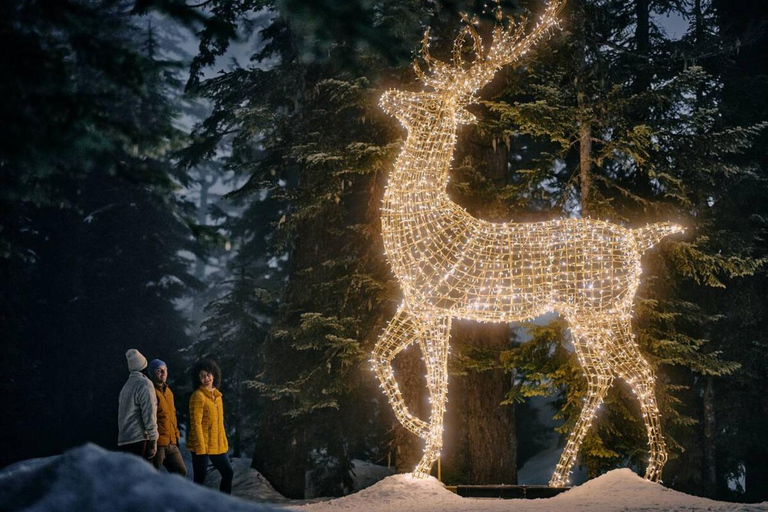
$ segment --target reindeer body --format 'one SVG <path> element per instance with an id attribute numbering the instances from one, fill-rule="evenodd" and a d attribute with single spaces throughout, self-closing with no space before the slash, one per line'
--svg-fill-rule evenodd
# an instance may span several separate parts
<path id="1" fill-rule="evenodd" d="M 651 453 L 646 478 L 659 479 L 666 457 L 651 368 L 640 354 L 631 334 L 631 310 L 641 271 L 640 258 L 645 251 L 668 234 L 683 231 L 680 227 L 666 222 L 634 230 L 599 220 L 567 219 L 535 223 L 492 223 L 475 218 L 448 198 L 446 190 L 458 124 L 472 122 L 472 116 L 463 109 L 468 97 L 490 80 L 498 67 L 522 54 L 548 28 L 541 22 L 529 37 L 518 31 L 495 29 L 494 42 L 478 72 L 465 71 L 460 65 L 448 67 L 428 58 L 438 69 L 432 84 L 437 93 L 388 91 L 382 98 L 381 107 L 398 118 L 409 132 L 388 182 L 381 211 L 382 229 L 387 258 L 402 288 L 404 301 L 376 344 L 372 363 L 400 423 L 427 441 L 424 454 L 415 471 L 416 476 L 425 476 L 440 453 L 447 388 L 447 360 L 452 318 L 461 318 L 489 322 L 525 321 L 554 310 L 566 317 L 573 336 L 573 345 L 587 377 L 589 396 L 549 484 L 555 487 L 564 485 L 595 413 L 615 375 L 627 380 L 640 401 Z M 390 364 L 399 352 L 416 342 L 423 352 L 432 409 L 428 423 L 410 413 L 402 398 Z M 547 6 L 550 25 L 562 1 Z"/>
<path id="2" fill-rule="evenodd" d="M 443 193 L 430 210 L 410 213 L 391 211 L 382 214 L 382 225 L 399 223 L 410 227 L 405 230 L 383 230 L 393 235 L 384 237 L 389 261 L 399 277 L 405 301 L 418 309 L 430 308 L 444 310 L 453 317 L 492 322 L 524 321 L 552 311 L 571 316 L 629 310 L 640 273 L 640 256 L 633 232 L 617 225 L 595 220 L 572 219 L 523 224 L 491 223 L 472 217 Z M 395 204 L 413 204 L 401 199 Z M 562 240 L 564 231 L 569 241 Z"/>

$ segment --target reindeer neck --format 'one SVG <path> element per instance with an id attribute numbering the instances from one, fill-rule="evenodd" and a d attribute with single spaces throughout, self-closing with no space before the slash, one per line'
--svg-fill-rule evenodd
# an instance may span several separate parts
<path id="1" fill-rule="evenodd" d="M 407 137 L 404 147 L 397 159 L 386 189 L 385 202 L 388 210 L 402 212 L 407 209 L 413 211 L 409 206 L 418 204 L 417 210 L 421 210 L 426 206 L 425 202 L 432 201 L 436 203 L 447 199 L 446 189 L 453 152 L 456 133 L 456 124 L 446 122 L 419 130 L 412 130 Z"/>

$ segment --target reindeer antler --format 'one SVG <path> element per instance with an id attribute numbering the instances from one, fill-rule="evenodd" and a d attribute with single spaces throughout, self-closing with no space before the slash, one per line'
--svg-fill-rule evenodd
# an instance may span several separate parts
<path id="1" fill-rule="evenodd" d="M 550 0 L 545 10 L 537 24 L 529 34 L 525 35 L 526 20 L 524 17 L 517 23 L 509 16 L 510 23 L 508 28 L 504 29 L 501 23 L 502 14 L 500 8 L 497 11 L 497 18 L 499 22 L 494 29 L 492 43 L 487 55 L 485 64 L 495 70 L 505 65 L 513 62 L 525 54 L 554 27 L 558 25 L 558 16 L 564 7 L 566 0 Z"/>
<path id="2" fill-rule="evenodd" d="M 483 56 L 483 42 L 469 20 L 454 41 L 452 65 L 432 58 L 429 52 L 429 28 L 425 33 L 422 42 L 421 54 L 427 64 L 429 72 L 425 73 L 415 61 L 416 76 L 427 85 L 438 90 L 452 89 L 460 96 L 469 96 L 489 82 L 500 68 L 516 61 L 524 55 L 554 27 L 558 25 L 558 16 L 567 0 L 550 0 L 543 14 L 533 30 L 526 34 L 527 20 L 523 16 L 518 22 L 509 15 L 507 27 L 504 27 L 504 17 L 499 5 L 496 10 L 497 25 L 493 28 L 491 46 Z M 461 54 L 467 34 L 472 38 L 476 57 L 470 68 L 465 69 Z"/>

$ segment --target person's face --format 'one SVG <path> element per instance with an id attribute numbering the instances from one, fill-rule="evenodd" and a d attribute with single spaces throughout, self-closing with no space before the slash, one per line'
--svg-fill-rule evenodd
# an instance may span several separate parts
<path id="1" fill-rule="evenodd" d="M 209 388 L 213 386 L 214 379 L 212 374 L 204 370 L 199 372 L 199 379 L 201 384 L 205 387 Z"/>
<path id="2" fill-rule="evenodd" d="M 166 366 L 162 366 L 155 370 L 154 379 L 159 383 L 165 384 L 167 380 L 168 375 L 168 371 Z"/>

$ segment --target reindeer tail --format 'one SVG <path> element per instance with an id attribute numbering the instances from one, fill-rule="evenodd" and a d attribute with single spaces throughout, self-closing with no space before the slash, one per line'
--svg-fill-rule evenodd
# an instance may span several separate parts
<path id="1" fill-rule="evenodd" d="M 677 233 L 682 233 L 686 230 L 681 226 L 667 221 L 662 223 L 650 224 L 642 228 L 631 230 L 641 254 L 655 245 L 665 237 Z"/>

